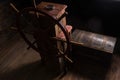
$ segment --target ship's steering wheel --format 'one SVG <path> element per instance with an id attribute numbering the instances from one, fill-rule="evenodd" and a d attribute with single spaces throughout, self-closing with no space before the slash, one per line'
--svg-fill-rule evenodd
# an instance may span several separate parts
<path id="1" fill-rule="evenodd" d="M 35 8 L 29 7 L 24 9 L 18 13 L 17 18 L 16 25 L 17 23 L 18 32 L 19 32 L 21 36 L 24 40 L 29 46 L 28 48 L 33 48 L 33 49 L 41 54 L 42 52 L 44 55 L 44 52 L 50 52 L 45 50 L 51 50 L 51 49 L 55 52 L 60 53 L 59 57 L 61 57 L 65 59 L 65 58 L 67 59 L 66 55 L 68 55 L 70 51 L 70 41 L 69 34 L 66 28 L 61 24 L 59 19 L 57 19 L 54 17 L 53 17 L 46 13 L 40 10 Z M 65 49 L 61 51 L 61 50 L 57 48 L 57 41 L 58 41 L 55 34 L 55 27 L 59 27 L 63 33 L 65 37 L 64 41 L 59 40 L 61 41 L 59 42 L 65 43 L 66 47 Z M 45 44 L 50 44 L 51 46 L 50 48 Z M 42 44 L 42 46 L 40 45 L 41 40 L 43 41 Z M 41 47 L 42 49 L 39 48 Z M 45 21 L 45 25 L 44 23 Z M 55 26 L 56 25 L 58 26 Z"/>

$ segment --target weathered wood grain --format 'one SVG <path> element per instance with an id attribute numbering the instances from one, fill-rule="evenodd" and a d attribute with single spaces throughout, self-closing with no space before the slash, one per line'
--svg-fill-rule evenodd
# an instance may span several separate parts
<path id="1" fill-rule="evenodd" d="M 48 63 L 45 65 L 41 65 L 40 62 L 40 57 L 38 53 L 31 49 L 29 50 L 26 49 L 27 47 L 26 43 L 23 41 L 19 35 L 19 34 L 14 35 L 16 36 L 12 36 L 8 39 L 4 41 L 3 46 L 0 46 L 1 47 L 0 52 L 0 80 L 56 80 L 59 74 L 58 65 L 59 64 Z M 119 60 L 120 60 L 119 56 L 113 56 L 112 60 L 110 63 L 109 68 L 107 65 L 109 64 L 106 62 L 102 63 L 93 59 L 83 55 L 78 55 L 80 56 L 75 55 L 73 61 L 74 59 L 74 65 L 73 63 L 69 70 L 67 74 L 61 79 L 59 80 L 119 80 L 120 70 L 120 65 Z M 4 37 L 6 37 L 5 35 Z M 82 52 L 81 50 L 80 52 Z M 73 54 L 75 54 L 74 52 Z M 51 60 L 52 62 L 52 59 Z"/>

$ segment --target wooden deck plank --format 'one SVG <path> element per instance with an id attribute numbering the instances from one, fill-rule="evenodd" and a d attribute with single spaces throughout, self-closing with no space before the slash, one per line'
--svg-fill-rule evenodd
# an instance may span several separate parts
<path id="1" fill-rule="evenodd" d="M 59 74 L 58 68 L 59 67 L 50 63 L 45 65 L 41 65 L 40 62 L 40 57 L 38 53 L 31 49 L 29 50 L 26 49 L 27 47 L 26 43 L 21 39 L 19 35 L 15 35 L 17 36 L 11 37 L 8 41 L 6 40 L 3 44 L 5 45 L 1 46 L 0 53 L 0 80 L 56 80 Z M 111 64 L 108 69 L 105 65 L 107 65 L 107 63 L 102 64 L 94 60 L 85 57 L 81 55 L 82 56 L 78 56 L 75 58 L 80 60 L 76 60 L 71 68 L 65 76 L 61 79 L 59 80 L 119 80 L 120 72 L 120 62 L 119 64 L 120 59 L 119 56 L 113 56 Z"/>

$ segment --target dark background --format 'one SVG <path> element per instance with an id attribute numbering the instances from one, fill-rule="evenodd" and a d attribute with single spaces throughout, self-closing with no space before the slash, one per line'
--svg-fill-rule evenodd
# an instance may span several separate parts
<path id="1" fill-rule="evenodd" d="M 67 12 L 68 10 L 67 23 L 73 26 L 75 28 L 83 29 L 89 31 L 101 34 L 108 35 L 116 37 L 120 37 L 119 29 L 120 23 L 119 21 L 120 17 L 120 3 L 119 1 L 101 0 L 44 0 L 47 1 L 59 3 L 66 4 L 68 5 Z M 6 31 L 9 27 L 13 26 L 12 24 L 17 20 L 13 17 L 15 16 L 15 12 L 13 11 L 11 11 L 9 4 L 11 2 L 20 10 L 21 10 L 26 7 L 33 6 L 32 0 L 3 0 L 5 1 L 0 1 L 0 34 L 3 30 L 5 31 L 2 37 L 1 34 L 0 36 L 0 40 L 3 40 L 2 42 L 0 41 L 0 45 L 3 44 L 6 46 L 10 46 L 7 48 L 11 48 L 9 53 L 9 49 L 6 55 L 6 51 L 7 49 L 2 48 L 4 49 L 3 53 L 5 56 L 8 55 L 9 54 L 10 59 L 14 67 L 14 63 L 15 60 L 16 62 L 15 63 L 19 63 L 22 64 L 19 60 L 27 61 L 24 59 L 28 59 L 28 60 L 33 58 L 35 59 L 31 54 L 32 58 L 27 58 L 23 59 L 23 56 L 25 56 L 24 52 L 26 52 L 23 50 L 28 50 L 26 48 L 26 45 L 21 44 L 18 39 L 17 44 L 13 40 L 9 40 L 11 37 L 11 33 L 12 35 L 16 35 L 17 34 L 10 32 L 12 31 Z M 79 67 L 77 68 L 72 68 L 76 71 L 80 72 L 80 75 L 90 78 L 92 80 L 105 80 L 106 73 L 108 73 L 107 71 L 109 68 L 111 64 L 111 54 L 106 54 L 103 52 L 97 50 L 89 49 L 91 48 L 86 48 L 82 46 L 79 47 L 73 46 L 73 49 L 71 53 L 75 53 L 71 56 L 73 56 L 73 60 L 75 61 L 75 66 Z M 24 78 L 24 76 L 28 75 L 26 78 L 30 79 L 33 78 L 33 80 L 39 80 L 42 78 L 38 76 L 40 76 L 41 70 L 38 69 L 42 69 L 37 64 L 36 67 L 29 65 L 26 67 L 23 66 L 22 69 L 17 69 L 17 74 L 13 72 L 15 74 L 8 73 L 11 75 L 13 75 L 13 78 L 18 78 L 16 79 L 12 79 L 12 77 L 11 76 L 7 77 L 5 75 L 5 78 L 11 78 L 11 80 L 15 80 Z M 111 77 L 115 77 L 119 75 L 119 61 L 120 59 L 119 59 L 115 57 L 114 59 L 115 59 L 113 68 L 111 71 L 111 75 L 110 79 L 112 79 Z M 3 61 L 3 59 L 1 58 L 3 62 L 2 61 L 3 68 L 5 63 L 4 62 L 4 61 L 8 61 L 8 58 L 5 58 L 7 59 Z M 32 70 L 31 75 L 28 67 L 30 67 Z M 14 45 L 15 43 L 15 46 L 10 45 L 11 41 Z M 13 58 L 15 56 L 13 54 L 14 54 L 17 56 L 16 59 Z M 41 1 L 39 0 L 36 2 L 38 3 Z M 20 59 L 17 57 L 21 56 L 21 59 Z M 9 71 L 6 67 L 5 65 L 5 69 Z M 8 44 L 7 39 L 10 43 Z M 7 42 L 6 45 L 3 43 Z M 25 48 L 26 49 L 23 49 L 23 45 Z M 45 71 L 43 70 L 42 75 Z M 13 50 L 11 50 L 11 49 L 15 49 L 15 51 Z M 42 76 L 42 77 L 47 78 L 47 77 Z M 119 46 L 118 45 L 118 50 L 119 50 Z M 17 53 L 19 54 L 16 55 L 16 52 Z M 13 57 L 11 57 L 11 55 L 13 55 Z M 18 62 L 16 61 L 17 58 Z M 78 66 L 79 64 L 80 66 L 80 67 Z M 34 70 L 35 68 L 35 71 L 32 71 Z M 2 67 L 1 70 L 3 69 Z M 25 70 L 26 72 L 23 71 Z M 49 74 L 49 69 L 48 72 Z M 14 76 L 17 75 L 19 76 Z M 4 38 L 5 36 L 5 40 Z M 119 76 L 118 79 L 119 80 Z"/>
<path id="2" fill-rule="evenodd" d="M 101 34 L 108 35 L 115 37 L 120 37 L 119 29 L 120 23 L 120 1 L 118 0 L 43 0 L 44 1 L 54 2 L 68 5 L 67 12 L 69 13 L 67 17 L 68 21 L 67 19 L 68 24 L 72 25 L 75 28 L 83 29 L 97 33 Z M 33 6 L 32 0 L 2 0 L 0 1 L 0 5 L 2 5 L 2 3 L 7 2 L 11 2 L 20 10 L 21 10 L 26 7 L 31 6 Z M 37 4 L 41 2 L 42 0 L 37 0 L 36 0 Z M 7 5 L 3 5 L 3 7 L 4 7 L 10 4 L 5 4 Z"/>

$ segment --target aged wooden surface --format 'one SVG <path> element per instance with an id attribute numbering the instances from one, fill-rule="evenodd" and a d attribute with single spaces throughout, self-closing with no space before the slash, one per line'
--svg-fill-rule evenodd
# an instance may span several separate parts
<path id="1" fill-rule="evenodd" d="M 15 33 L 13 33 L 17 35 L 5 34 L 2 37 L 2 33 L 1 35 L 0 42 L 3 42 L 1 43 L 0 44 L 0 80 L 58 80 L 57 78 L 59 74 L 58 67 L 58 65 L 49 63 L 45 65 L 41 65 L 40 62 L 40 57 L 38 53 L 31 49 L 29 50 L 26 49 L 27 47 L 26 43 L 20 38 L 19 34 Z M 120 60 L 119 56 L 113 56 L 113 58 L 109 59 L 112 61 L 101 62 L 101 60 L 99 61 L 92 58 L 88 58 L 87 56 L 83 55 L 78 55 L 80 56 L 74 55 L 74 62 L 68 72 L 61 80 L 119 80 L 120 76 L 120 65 L 119 60 Z M 74 54 L 77 52 L 83 52 L 80 50 L 77 51 L 72 53 Z M 8 36 L 10 36 L 9 38 L 5 38 Z M 51 60 L 52 62 L 52 59 Z"/>
<path id="2" fill-rule="evenodd" d="M 9 13 L 9 11 L 6 11 L 6 7 L 2 7 L 7 4 L 8 6 L 8 3 L 1 3 L 0 8 L 1 9 L 0 14 L 1 14 L 0 21 L 0 32 L 1 30 L 0 34 L 0 80 L 57 80 L 57 78 L 59 74 L 58 69 L 58 65 L 49 63 L 45 65 L 41 65 L 40 62 L 40 57 L 38 53 L 31 49 L 27 50 L 26 48 L 28 47 L 26 44 L 20 37 L 16 32 L 11 33 L 11 31 L 7 31 L 6 28 L 10 27 L 12 22 L 8 23 L 9 22 L 8 17 L 11 13 L 10 14 L 6 16 L 4 13 Z M 93 55 L 95 55 L 90 53 L 89 49 L 85 49 L 81 48 L 82 49 L 78 49 L 78 51 L 74 51 L 72 52 L 73 56 L 74 64 L 71 65 L 71 67 L 68 72 L 61 80 L 119 80 L 120 78 L 120 57 L 118 56 L 113 56 L 108 59 L 107 60 L 108 56 L 104 57 L 97 58 L 91 55 Z M 101 52 L 95 52 L 99 54 L 99 53 L 103 53 Z M 84 54 L 89 54 L 91 57 L 87 55 Z M 79 55 L 75 53 L 80 53 Z M 5 32 L 3 31 L 2 30 L 6 30 Z M 50 60 L 51 62 L 53 61 L 51 60 Z M 77 21 L 76 19 L 75 21 Z M 83 54 L 81 54 L 82 52 Z"/>
<path id="3" fill-rule="evenodd" d="M 65 10 L 67 7 L 67 5 L 60 4 L 47 2 L 41 2 L 41 3 L 37 5 L 37 8 L 41 10 L 42 10 L 42 11 L 47 13 L 55 18 L 59 18 L 65 11 Z M 45 9 L 45 7 L 48 5 L 52 5 L 56 8 L 52 10 L 50 10 L 50 11 Z"/>

